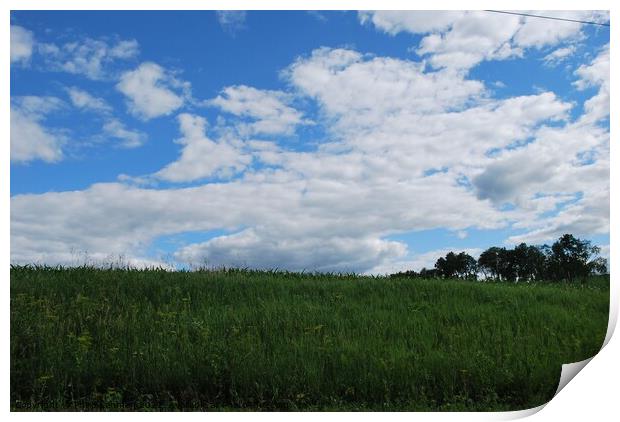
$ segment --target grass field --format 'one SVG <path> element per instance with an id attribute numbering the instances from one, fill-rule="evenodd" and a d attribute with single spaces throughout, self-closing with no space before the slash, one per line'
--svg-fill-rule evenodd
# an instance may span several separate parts
<path id="1" fill-rule="evenodd" d="M 13 410 L 493 410 L 519 410 L 548 402 L 557 388 L 562 363 L 579 361 L 597 354 L 606 333 L 609 301 L 608 278 L 584 285 L 510 284 L 241 271 L 178 272 L 12 267 L 11 272 L 11 405 Z"/>

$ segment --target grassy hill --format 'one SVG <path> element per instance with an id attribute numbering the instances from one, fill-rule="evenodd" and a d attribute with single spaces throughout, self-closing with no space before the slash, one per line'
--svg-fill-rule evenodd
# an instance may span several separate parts
<path id="1" fill-rule="evenodd" d="M 608 278 L 581 285 L 484 283 L 478 282 L 284 273 L 235 270 L 184 272 L 13 267 L 11 273 L 11 405 L 14 410 L 176 410 L 515 410 L 533 407 L 548 401 L 556 390 L 562 363 L 579 361 L 598 353 L 606 332 L 609 302 Z"/>

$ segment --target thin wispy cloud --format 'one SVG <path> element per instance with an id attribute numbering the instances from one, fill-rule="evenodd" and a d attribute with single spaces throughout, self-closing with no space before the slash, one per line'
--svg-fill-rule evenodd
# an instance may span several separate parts
<path id="1" fill-rule="evenodd" d="M 224 31 L 234 36 L 238 32 L 246 28 L 245 24 L 247 13 L 246 11 L 238 10 L 233 10 L 229 11 L 216 11 L 217 20 Z"/>

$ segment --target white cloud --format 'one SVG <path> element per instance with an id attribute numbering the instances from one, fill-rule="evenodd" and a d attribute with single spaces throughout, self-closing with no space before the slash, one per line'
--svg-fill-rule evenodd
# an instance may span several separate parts
<path id="1" fill-rule="evenodd" d="M 524 49 L 531 48 L 539 48 L 555 45 L 561 42 L 577 40 L 582 37 L 581 24 L 573 22 L 568 22 L 479 11 L 454 12 L 450 11 L 378 11 L 374 12 L 360 12 L 359 18 L 362 23 L 371 23 L 377 28 L 393 35 L 403 31 L 418 34 L 428 34 L 420 42 L 416 52 L 427 57 L 430 63 L 437 68 L 449 68 L 463 70 L 468 70 L 484 60 L 502 60 L 523 55 Z M 532 13 L 563 18 L 604 22 L 610 17 L 604 12 L 578 11 L 536 11 Z"/>
<path id="2" fill-rule="evenodd" d="M 37 49 L 46 61 L 46 70 L 53 70 L 82 75 L 90 79 L 97 80 L 109 77 L 108 67 L 116 60 L 124 60 L 136 57 L 140 49 L 136 40 L 121 40 L 112 45 L 103 40 L 86 38 L 82 40 L 70 42 L 60 45 L 45 43 L 38 44 Z"/>
<path id="3" fill-rule="evenodd" d="M 404 31 L 412 33 L 421 33 L 441 31 L 449 29 L 453 23 L 464 16 L 466 12 L 460 11 L 417 11 L 413 12 L 403 11 L 363 11 L 359 12 L 359 18 L 362 24 L 367 24 L 372 23 L 375 27 L 393 35 Z"/>
<path id="4" fill-rule="evenodd" d="M 27 63 L 31 57 L 35 40 L 32 32 L 20 26 L 14 25 L 10 25 L 10 59 L 11 63 Z"/>
<path id="5" fill-rule="evenodd" d="M 175 141 L 184 146 L 178 160 L 173 162 L 154 174 L 155 178 L 173 182 L 188 182 L 213 176 L 227 178 L 243 170 L 252 160 L 251 155 L 241 152 L 239 147 L 224 139 L 216 141 L 210 139 L 205 135 L 207 123 L 203 117 L 183 113 L 177 117 L 183 137 Z"/>
<path id="6" fill-rule="evenodd" d="M 146 120 L 161 116 L 170 114 L 181 107 L 189 91 L 189 84 L 178 80 L 161 66 L 151 62 L 144 62 L 135 70 L 124 73 L 115 87 L 128 98 L 128 107 L 130 112 L 136 116 Z"/>
<path id="7" fill-rule="evenodd" d="M 523 47 L 533 47 L 540 48 L 549 45 L 554 45 L 562 41 L 578 39 L 582 37 L 581 29 L 582 25 L 578 23 L 555 20 L 544 19 L 532 17 L 522 18 L 522 24 L 519 30 L 515 35 L 514 39 L 515 43 Z M 533 11 L 529 13 L 566 19 L 600 22 L 604 22 L 609 20 L 608 13 L 601 11 L 564 11 L 555 10 L 551 11 Z"/>
<path id="8" fill-rule="evenodd" d="M 216 12 L 217 19 L 222 28 L 226 31 L 234 35 L 238 31 L 245 28 L 245 23 L 247 15 L 246 11 L 239 10 L 223 11 L 221 10 Z"/>
<path id="9" fill-rule="evenodd" d="M 14 196 L 12 200 L 12 261 L 61 258 L 70 247 L 99 254 L 130 253 L 139 259 L 154 238 L 175 233 L 221 229 L 236 233 L 182 248 L 175 257 L 193 264 L 271 266 L 294 269 L 392 272 L 422 264 L 402 243 L 385 240 L 395 234 L 439 227 L 457 233 L 469 229 L 493 229 L 510 226 L 524 230 L 523 239 L 536 239 L 569 228 L 594 233 L 608 231 L 609 131 L 586 119 L 570 120 L 571 105 L 550 92 L 500 99 L 492 98 L 484 84 L 451 69 L 431 70 L 416 62 L 361 54 L 353 50 L 323 48 L 296 60 L 284 73 L 292 96 L 315 102 L 327 135 L 313 151 L 290 151 L 276 140 L 237 139 L 235 131 L 219 131 L 211 140 L 205 118 L 189 114 L 179 115 L 181 156 L 149 178 L 175 182 L 193 182 L 216 176 L 217 181 L 186 188 L 160 189 L 137 188 L 121 184 L 99 184 L 83 191 Z M 233 95 L 221 94 L 221 109 L 250 120 L 277 119 L 290 112 L 264 111 L 248 98 L 273 101 L 270 91 L 234 87 Z M 578 85 L 605 87 L 604 52 L 596 60 L 577 71 Z M 277 94 L 273 109 L 282 110 L 289 104 Z M 427 256 L 423 265 L 433 264 L 438 255 Z M 511 202 L 514 209 L 502 211 L 501 204 Z M 242 172 L 233 180 L 222 180 Z"/>
<path id="10" fill-rule="evenodd" d="M 310 57 L 300 58 L 286 70 L 285 75 L 292 84 L 303 93 L 316 99 L 328 115 L 338 118 L 338 125 L 354 127 L 356 131 L 361 127 L 375 126 L 383 123 L 387 117 L 409 113 L 419 115 L 430 114 L 460 108 L 484 93 L 484 85 L 477 81 L 464 80 L 462 76 L 451 72 L 425 72 L 424 65 L 420 63 L 384 57 L 365 57 L 359 53 L 351 50 L 322 48 L 314 51 Z"/>
<path id="11" fill-rule="evenodd" d="M 521 55 L 523 51 L 509 42 L 519 26 L 519 18 L 508 15 L 493 16 L 491 19 L 486 12 L 468 12 L 452 23 L 451 29 L 445 33 L 428 35 L 421 40 L 417 53 L 423 55 L 430 55 L 429 60 L 432 65 L 439 68 L 446 67 L 460 69 L 469 69 L 483 60 L 498 59 L 504 59 Z"/>
<path id="12" fill-rule="evenodd" d="M 609 44 L 604 47 L 596 58 L 588 65 L 582 65 L 574 72 L 579 78 L 575 83 L 578 89 L 584 89 L 591 86 L 601 86 L 609 83 L 609 69 L 610 57 Z"/>
<path id="13" fill-rule="evenodd" d="M 497 101 L 485 98 L 488 94 L 480 82 L 463 79 L 462 75 L 447 71 L 425 72 L 419 64 L 401 60 L 381 58 L 364 58 L 352 51 L 319 49 L 310 58 L 297 60 L 288 71 L 289 80 L 302 92 L 316 99 L 326 115 L 331 116 L 334 136 L 344 150 L 354 148 L 372 156 L 374 161 L 383 159 L 393 164 L 376 171 L 385 172 L 420 174 L 429 169 L 446 167 L 466 162 L 472 165 L 480 165 L 486 160 L 485 153 L 492 148 L 502 148 L 527 139 L 537 125 L 548 120 L 563 120 L 571 105 L 561 101 L 552 93 L 518 97 Z M 419 154 L 424 154 L 424 160 L 418 159 Z"/>
<path id="14" fill-rule="evenodd" d="M 130 59 L 137 56 L 139 53 L 139 43 L 135 40 L 121 40 L 111 47 L 110 47 L 108 51 L 108 55 L 112 58 L 125 59 Z"/>
<path id="15" fill-rule="evenodd" d="M 545 56 L 543 60 L 547 66 L 556 66 L 565 60 L 569 57 L 574 54 L 577 48 L 574 44 L 569 46 L 555 49 L 555 50 Z"/>
<path id="16" fill-rule="evenodd" d="M 513 227 L 527 230 L 524 234 L 510 237 L 510 243 L 551 241 L 564 233 L 572 233 L 578 236 L 587 236 L 609 232 L 609 132 L 605 129 L 580 120 L 561 128 L 553 127 L 541 128 L 537 133 L 533 142 L 523 147 L 504 152 L 487 165 L 484 171 L 473 177 L 473 183 L 481 197 L 487 197 L 498 203 L 509 202 L 516 205 L 517 209 L 509 213 L 515 221 Z M 571 204 L 562 206 L 568 200 Z"/>
<path id="17" fill-rule="evenodd" d="M 387 232 L 417 226 L 444 224 L 461 227 L 481 218 L 498 219 L 491 210 L 477 207 L 475 199 L 457 188 L 447 193 L 439 190 L 446 182 L 432 179 L 426 186 L 412 186 L 407 183 L 392 185 L 373 180 L 369 185 L 319 178 L 308 180 L 292 174 L 267 174 L 227 183 L 213 183 L 191 188 L 175 189 L 139 189 L 117 184 L 100 184 L 83 191 L 12 196 L 12 260 L 16 262 L 61 259 L 72 249 L 88 251 L 93 254 L 138 256 L 155 237 L 179 232 L 206 231 L 221 228 L 236 231 L 245 226 L 253 229 L 254 237 L 247 232 L 232 239 L 216 241 L 186 250 L 177 257 L 201 265 L 200 252 L 210 252 L 210 265 L 225 265 L 257 262 L 259 250 L 252 252 L 250 248 L 259 238 L 273 258 L 264 255 L 266 266 L 286 257 L 290 264 L 279 264 L 279 268 L 346 270 L 365 271 L 387 260 L 397 260 L 407 249 L 400 243 L 381 240 Z M 222 245 L 234 246 L 237 254 L 223 255 Z"/>
<path id="18" fill-rule="evenodd" d="M 67 89 L 71 101 L 74 106 L 80 109 L 89 110 L 104 114 L 110 113 L 112 110 L 111 106 L 102 98 L 96 97 L 85 91 L 76 87 L 71 87 Z"/>
<path id="19" fill-rule="evenodd" d="M 481 197 L 488 197 L 498 201 L 523 202 L 537 193 L 567 193 L 579 191 L 587 191 L 606 183 L 606 178 L 601 178 L 597 166 L 605 165 L 605 158 L 608 154 L 609 142 L 609 134 L 606 130 L 578 122 L 561 128 L 542 128 L 537 132 L 533 141 L 524 147 L 506 151 L 489 162 L 484 171 L 474 178 L 474 183 Z M 585 153 L 593 153 L 592 158 L 599 158 L 595 164 L 586 164 L 578 158 Z M 587 175 L 593 171 L 594 175 Z"/>
<path id="20" fill-rule="evenodd" d="M 571 233 L 578 237 L 588 238 L 594 235 L 609 233 L 609 221 L 610 217 L 609 208 L 609 186 L 604 185 L 595 190 L 587 192 L 582 200 L 565 208 L 555 216 L 547 219 L 535 221 L 524 225 L 529 231 L 522 235 L 511 236 L 507 239 L 507 243 L 516 244 L 523 242 L 536 244 L 552 242 L 565 233 Z"/>
<path id="21" fill-rule="evenodd" d="M 578 89 L 582 90 L 588 87 L 599 87 L 598 93 L 584 103 L 584 108 L 586 112 L 580 119 L 584 122 L 596 122 L 602 119 L 609 117 L 610 109 L 610 53 L 608 44 L 603 48 L 595 59 L 589 65 L 582 65 L 574 72 L 578 77 L 574 84 Z"/>
<path id="22" fill-rule="evenodd" d="M 231 235 L 218 237 L 203 243 L 194 244 L 181 249 L 174 255 L 179 261 L 196 265 L 207 265 L 289 270 L 297 271 L 306 270 L 330 272 L 359 272 L 369 268 L 387 257 L 396 257 L 404 255 L 407 247 L 402 243 L 371 238 L 343 238 L 334 236 L 319 238 L 312 237 L 294 238 L 275 237 L 269 233 L 261 233 L 253 228 Z"/>
<path id="23" fill-rule="evenodd" d="M 111 118 L 106 121 L 103 126 L 103 131 L 104 135 L 121 140 L 121 147 L 126 148 L 135 148 L 143 145 L 146 141 L 146 136 L 143 132 L 128 130 L 123 123 L 117 119 Z"/>
<path id="24" fill-rule="evenodd" d="M 267 134 L 271 135 L 282 134 L 291 134 L 296 126 L 303 123 L 302 114 L 286 104 L 290 97 L 281 91 L 259 90 L 251 87 L 240 85 L 225 88 L 219 96 L 206 103 L 218 107 L 224 111 L 237 116 L 251 118 L 253 122 L 240 125 L 241 132 L 250 134 Z"/>
<path id="25" fill-rule="evenodd" d="M 11 162 L 27 162 L 35 160 L 41 160 L 49 162 L 59 161 L 62 157 L 63 136 L 44 126 L 44 120 L 48 114 L 62 107 L 62 102 L 54 97 L 25 96 L 11 98 L 10 119 L 11 128 L 10 132 L 11 154 Z"/>

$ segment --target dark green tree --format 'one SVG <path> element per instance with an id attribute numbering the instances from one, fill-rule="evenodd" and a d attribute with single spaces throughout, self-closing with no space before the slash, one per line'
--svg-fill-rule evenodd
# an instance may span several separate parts
<path id="1" fill-rule="evenodd" d="M 546 260 L 547 258 L 542 248 L 537 246 L 527 246 L 527 262 L 526 273 L 529 277 L 527 281 L 534 280 L 543 280 L 545 276 L 546 266 Z"/>
<path id="2" fill-rule="evenodd" d="M 475 278 L 477 270 L 476 260 L 472 257 L 464 252 L 459 253 L 458 255 L 453 252 L 449 252 L 445 257 L 440 257 L 435 264 L 435 268 L 439 276 L 446 278 Z"/>
<path id="3" fill-rule="evenodd" d="M 435 269 L 438 275 L 442 277 L 452 277 L 454 274 L 449 259 L 451 259 L 450 254 L 455 255 L 451 252 L 449 252 L 444 259 L 444 257 L 439 257 L 435 264 Z"/>
<path id="4" fill-rule="evenodd" d="M 600 253 L 600 249 L 596 246 L 592 246 L 590 241 L 579 239 L 570 234 L 564 234 L 551 247 L 551 253 L 548 259 L 548 275 L 555 280 L 563 280 L 569 282 L 577 280 L 583 280 L 597 269 L 602 269 L 602 262 L 595 257 Z M 591 257 L 595 260 L 590 261 Z"/>
<path id="5" fill-rule="evenodd" d="M 437 270 L 435 269 L 428 269 L 424 267 L 420 270 L 419 275 L 422 278 L 437 278 L 439 275 Z"/>
<path id="6" fill-rule="evenodd" d="M 500 267 L 499 265 L 500 278 L 505 281 L 510 281 L 514 282 L 517 278 L 517 272 L 515 256 L 515 251 L 504 248 L 499 249 L 499 259 Z"/>
<path id="7" fill-rule="evenodd" d="M 590 241 L 579 239 L 570 234 L 565 234 L 552 245 L 533 246 L 522 243 L 511 249 L 503 247 L 490 247 L 482 253 L 477 261 L 472 257 L 464 252 L 457 254 L 450 252 L 436 261 L 434 270 L 423 268 L 420 272 L 408 271 L 392 275 L 396 277 L 453 278 L 476 279 L 479 271 L 483 274 L 485 278 L 493 278 L 498 281 L 528 282 L 533 281 L 547 280 L 571 282 L 575 280 L 584 280 L 591 274 L 606 274 L 608 269 L 606 260 L 598 256 L 600 248 L 592 245 Z"/>
<path id="8" fill-rule="evenodd" d="M 484 274 L 485 278 L 490 277 L 499 281 L 500 277 L 501 260 L 500 253 L 503 248 L 495 247 L 491 247 L 480 254 L 478 261 L 478 269 Z"/>
<path id="9" fill-rule="evenodd" d="M 461 278 L 472 279 L 477 279 L 477 263 L 475 259 L 471 256 L 464 252 L 460 252 L 457 256 L 457 265 L 456 270 L 457 276 Z"/>
<path id="10" fill-rule="evenodd" d="M 512 264 L 516 277 L 518 281 L 530 281 L 543 278 L 545 269 L 545 264 L 546 256 L 537 246 L 529 246 L 525 243 L 521 243 L 515 247 L 512 253 Z"/>

